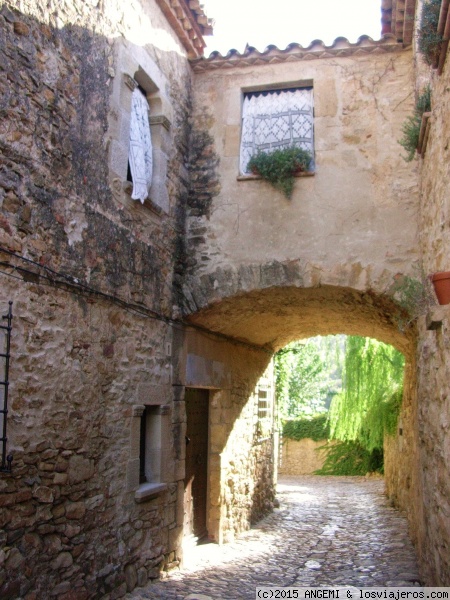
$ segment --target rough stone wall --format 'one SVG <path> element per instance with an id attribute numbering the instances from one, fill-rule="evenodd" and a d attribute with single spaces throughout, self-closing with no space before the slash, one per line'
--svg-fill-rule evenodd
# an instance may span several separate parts
<path id="1" fill-rule="evenodd" d="M 2 583 L 2 598 L 40 598 L 48 589 L 55 598 L 80 598 L 101 597 L 111 591 L 115 597 L 159 574 L 160 569 L 171 560 L 170 551 L 177 548 L 180 518 L 177 514 L 177 485 L 173 472 L 168 474 L 168 489 L 159 497 L 144 504 L 136 504 L 133 490 L 128 490 L 126 474 L 130 448 L 130 428 L 132 405 L 140 402 L 140 387 L 148 381 L 145 373 L 152 372 L 152 394 L 166 389 L 169 382 L 168 358 L 161 349 L 155 348 L 155 336 L 168 337 L 164 324 L 157 325 L 96 301 L 90 303 L 54 289 L 50 294 L 33 285 L 29 289 L 9 290 L 14 303 L 13 356 L 11 374 L 11 414 L 9 436 L 14 457 L 12 474 L 0 479 Z"/>
<path id="2" fill-rule="evenodd" d="M 173 399 L 170 363 L 172 330 L 169 324 L 173 302 L 172 280 L 177 244 L 177 213 L 186 196 L 187 122 L 191 73 L 181 47 L 153 0 L 132 3 L 68 1 L 42 3 L 27 1 L 0 2 L 0 256 L 1 264 L 0 311 L 5 312 L 8 300 L 13 300 L 14 322 L 10 379 L 9 449 L 14 455 L 12 475 L 0 474 L 0 593 L 1 599 L 54 597 L 60 599 L 117 598 L 175 561 L 182 528 L 183 464 L 180 454 L 181 403 Z M 131 201 L 121 204 L 109 180 L 110 99 L 115 80 L 123 75 L 117 60 L 117 44 L 138 44 L 166 78 L 166 94 L 173 108 L 167 187 L 170 199 L 169 211 L 157 215 Z M 138 505 L 128 468 L 135 441 L 131 439 L 132 405 L 153 404 L 166 406 L 171 423 L 163 451 L 167 454 L 166 489 L 158 496 Z"/>
<path id="3" fill-rule="evenodd" d="M 423 564 L 423 573 L 425 581 L 444 586 L 450 584 L 450 451 L 449 326 L 448 312 L 437 330 L 428 331 L 423 321 L 420 328 L 417 359 L 419 384 L 418 391 L 420 451 L 422 478 L 424 521 L 421 543 L 423 555 L 426 559 Z M 432 111 L 430 132 L 425 156 L 417 161 L 421 177 L 420 238 L 424 272 L 428 274 L 449 270 L 450 236 L 450 176 L 449 153 L 450 125 L 448 117 L 450 109 L 450 60 L 448 54 L 441 76 L 423 65 L 420 55 L 416 56 L 421 87 L 430 80 L 432 91 Z"/>
<path id="4" fill-rule="evenodd" d="M 397 425 L 397 434 L 393 436 L 386 436 L 384 442 L 384 461 L 386 493 L 393 506 L 401 508 L 408 516 L 409 533 L 418 551 L 419 559 L 422 564 L 426 564 L 427 558 L 423 551 L 424 518 L 423 513 L 423 493 L 421 477 L 420 445 L 419 436 L 419 414 L 416 388 L 417 384 L 417 368 L 414 354 L 407 356 L 405 367 L 403 401 Z"/>
<path id="5" fill-rule="evenodd" d="M 322 468 L 325 458 L 324 454 L 318 449 L 326 443 L 326 440 L 316 441 L 310 439 L 296 440 L 292 440 L 288 438 L 284 438 L 282 444 L 279 471 L 279 475 L 295 475 L 312 474 L 317 470 Z"/>

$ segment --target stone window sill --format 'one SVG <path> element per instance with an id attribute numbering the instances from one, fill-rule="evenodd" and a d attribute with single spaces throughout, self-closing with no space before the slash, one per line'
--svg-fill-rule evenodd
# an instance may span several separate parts
<path id="1" fill-rule="evenodd" d="M 138 504 L 149 500 L 156 497 L 164 492 L 167 488 L 167 484 L 163 483 L 145 483 L 140 485 L 138 489 L 135 492 L 135 500 Z"/>
<path id="2" fill-rule="evenodd" d="M 144 202 L 142 206 L 146 207 L 155 213 L 160 216 L 164 213 L 163 209 L 155 203 L 148 197 Z M 125 193 L 131 197 L 133 186 L 132 182 L 126 181 L 123 185 L 123 189 Z M 134 202 L 140 202 L 138 199 Z"/>
<path id="3" fill-rule="evenodd" d="M 236 179 L 238 180 L 236 181 L 243 181 L 260 180 L 264 179 L 259 175 L 249 174 L 247 175 L 238 175 Z M 294 175 L 294 177 L 310 177 L 315 176 L 315 171 L 304 171 Z"/>

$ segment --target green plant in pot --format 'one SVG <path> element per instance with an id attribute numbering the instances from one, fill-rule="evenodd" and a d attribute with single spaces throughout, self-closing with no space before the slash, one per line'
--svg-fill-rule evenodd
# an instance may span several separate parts
<path id="1" fill-rule="evenodd" d="M 312 154 L 307 150 L 293 146 L 275 150 L 270 152 L 258 151 L 250 160 L 247 166 L 247 170 L 261 177 L 266 180 L 274 187 L 279 190 L 289 199 L 292 195 L 294 184 L 296 174 L 302 171 L 307 171 L 312 161 Z"/>

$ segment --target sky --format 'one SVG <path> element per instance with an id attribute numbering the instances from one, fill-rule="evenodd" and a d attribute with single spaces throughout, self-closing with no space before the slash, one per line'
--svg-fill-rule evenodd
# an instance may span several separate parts
<path id="1" fill-rule="evenodd" d="M 224 55 L 233 48 L 243 53 L 246 43 L 262 51 L 271 43 L 283 50 L 290 42 L 296 42 L 306 47 L 315 39 L 321 39 L 327 45 L 331 45 L 335 38 L 343 36 L 353 43 L 362 35 L 368 35 L 375 40 L 381 39 L 381 0 L 202 0 L 206 14 L 215 21 L 213 36 L 204 37 L 206 44 L 205 57 L 216 49 Z"/>

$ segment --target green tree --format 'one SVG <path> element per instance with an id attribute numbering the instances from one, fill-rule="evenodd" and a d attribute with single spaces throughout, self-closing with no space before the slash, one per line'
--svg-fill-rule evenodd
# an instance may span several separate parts
<path id="1" fill-rule="evenodd" d="M 293 418 L 310 416 L 327 411 L 326 403 L 331 384 L 330 372 L 334 369 L 326 359 L 323 345 L 318 338 L 313 338 L 305 342 L 295 342 L 287 346 L 275 355 L 275 366 L 277 395 L 281 416 L 285 418 Z"/>
<path id="2" fill-rule="evenodd" d="M 354 441 L 370 451 L 383 448 L 384 434 L 395 432 L 403 391 L 404 356 L 393 347 L 371 338 L 364 338 L 356 336 L 348 336 L 346 343 L 343 391 L 333 398 L 329 413 L 331 437 L 343 441 Z"/>

